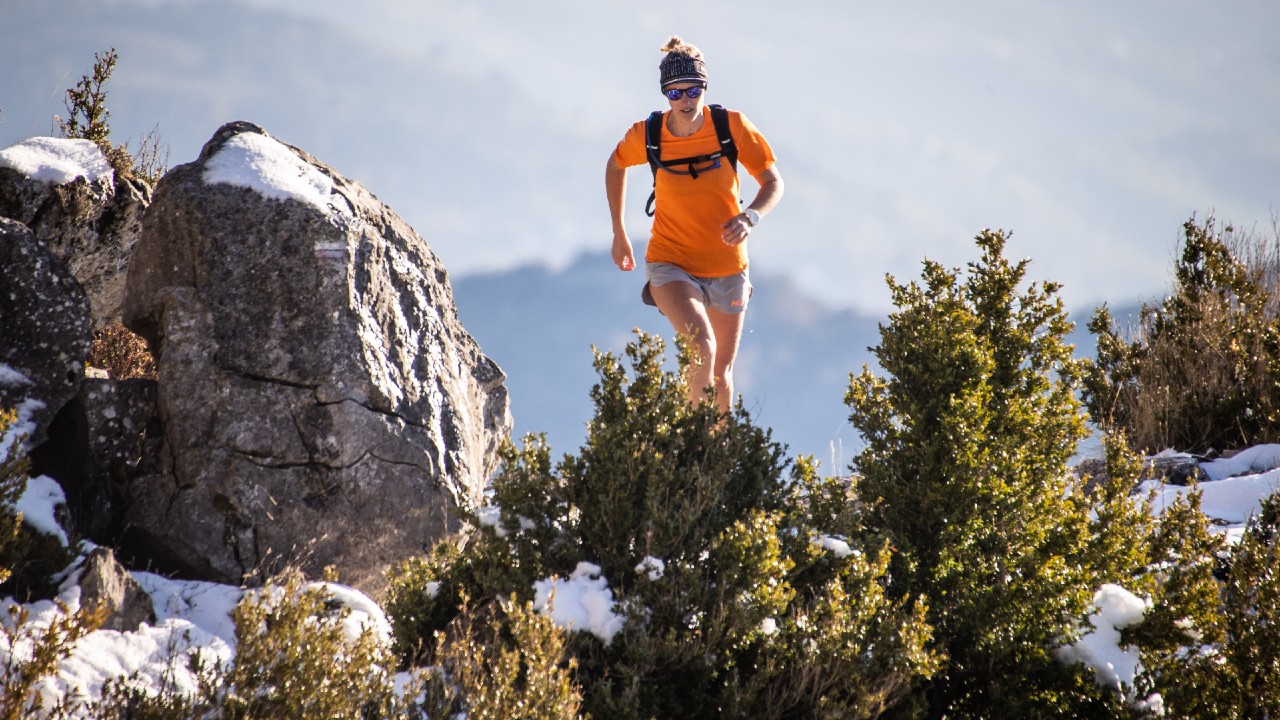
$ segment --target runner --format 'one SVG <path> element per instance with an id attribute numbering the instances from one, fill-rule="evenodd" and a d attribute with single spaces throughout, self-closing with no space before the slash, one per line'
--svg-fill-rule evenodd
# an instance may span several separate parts
<path id="1" fill-rule="evenodd" d="M 706 399 L 706 390 L 713 387 L 718 408 L 727 413 L 734 399 L 733 370 L 751 290 L 748 272 L 747 238 L 783 195 L 783 185 L 772 150 L 761 133 L 740 113 L 706 105 L 707 73 L 701 50 L 673 36 L 662 49 L 666 54 L 659 66 L 661 90 L 669 102 L 669 110 L 655 117 L 651 138 L 646 120 L 633 124 L 608 160 L 605 182 L 613 229 L 612 258 L 621 271 L 631 271 L 637 266 L 623 220 L 627 167 L 648 163 L 654 167 L 654 220 L 646 253 L 645 302 L 656 305 L 696 354 L 694 367 L 690 368 L 690 401 L 696 404 Z M 739 161 L 761 187 L 747 208 L 740 210 L 739 183 L 736 166 Z"/>

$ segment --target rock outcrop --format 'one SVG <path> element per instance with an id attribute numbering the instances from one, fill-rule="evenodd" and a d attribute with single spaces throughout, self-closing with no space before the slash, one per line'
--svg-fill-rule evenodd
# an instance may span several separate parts
<path id="1" fill-rule="evenodd" d="M 85 377 L 76 396 L 66 403 L 49 426 L 46 440 L 30 453 L 33 472 L 52 476 L 62 487 L 77 531 L 100 542 L 110 542 L 120 534 L 129 481 L 139 470 L 139 465 L 148 454 L 143 450 L 148 428 L 155 415 L 155 382 L 141 379 L 119 380 L 108 378 Z"/>
<path id="2" fill-rule="evenodd" d="M 232 123 L 218 130 L 195 162 L 173 168 L 158 184 L 130 262 L 124 309 L 125 324 L 148 340 L 157 357 L 156 401 L 162 435 L 154 472 L 130 481 L 127 516 L 132 549 L 187 575 L 231 583 L 294 561 L 309 570 L 335 565 L 344 581 L 377 595 L 386 565 L 417 553 L 458 526 L 452 509 L 477 501 L 494 466 L 497 446 L 511 431 L 503 374 L 459 323 L 445 269 L 421 237 L 373 195 L 301 150 L 284 145 L 249 123 Z"/>
<path id="3" fill-rule="evenodd" d="M 80 603 L 83 608 L 98 608 L 104 614 L 101 629 L 129 632 L 138 630 L 143 624 L 155 624 L 156 614 L 151 598 L 136 580 L 118 562 L 113 551 L 107 548 L 95 548 L 86 558 L 79 574 Z"/>
<path id="4" fill-rule="evenodd" d="M 97 147 L 91 141 L 53 138 L 33 138 L 3 151 L 7 157 L 0 164 L 0 215 L 24 223 L 47 248 L 67 266 L 89 296 L 94 330 L 119 322 L 128 259 L 140 233 L 142 216 L 152 194 L 146 183 L 132 178 L 117 178 Z M 60 173 L 40 164 L 42 154 L 61 160 L 70 154 L 84 158 L 77 167 Z"/>
<path id="5" fill-rule="evenodd" d="M 42 443 L 55 416 L 78 392 L 84 376 L 84 363 L 90 344 L 89 302 L 85 293 L 65 265 L 22 222 L 0 217 L 0 320 L 0 393 L 0 408 L 16 408 L 33 427 L 27 442 L 32 446 Z"/>

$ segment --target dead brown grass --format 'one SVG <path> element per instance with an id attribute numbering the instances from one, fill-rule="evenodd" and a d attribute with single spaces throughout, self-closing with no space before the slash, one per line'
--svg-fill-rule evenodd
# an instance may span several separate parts
<path id="1" fill-rule="evenodd" d="M 118 323 L 94 332 L 87 362 L 89 366 L 105 369 L 110 378 L 121 380 L 130 379 L 156 379 L 157 375 L 155 361 L 145 341 L 122 324 Z"/>

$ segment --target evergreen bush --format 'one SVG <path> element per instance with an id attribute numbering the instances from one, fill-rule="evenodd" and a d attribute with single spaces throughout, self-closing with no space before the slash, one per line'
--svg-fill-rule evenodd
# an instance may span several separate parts
<path id="1" fill-rule="evenodd" d="M 1123 432 L 1139 451 L 1150 453 L 1169 448 L 1194 452 L 1223 451 L 1274 440 L 1280 428 L 1280 330 L 1270 290 L 1275 288 L 1274 253 L 1265 252 L 1266 240 L 1244 236 L 1228 226 L 1219 231 L 1212 217 L 1199 224 L 1192 217 L 1183 226 L 1183 249 L 1175 268 L 1175 286 L 1170 296 L 1156 305 L 1143 305 L 1136 327 L 1127 333 L 1118 327 L 1105 305 L 1097 310 L 1088 329 L 1097 336 L 1096 360 L 1090 364 L 1082 395 L 1094 420 L 1104 427 Z"/>
<path id="2" fill-rule="evenodd" d="M 237 642 L 236 653 L 229 667 L 206 673 L 202 696 L 222 709 L 220 717 L 229 720 L 260 718 L 349 718 L 386 717 L 393 705 L 394 690 L 389 668 L 394 667 L 394 655 L 372 627 L 364 627 L 354 638 L 345 626 L 349 609 L 333 610 L 330 595 L 321 587 L 305 584 L 299 571 L 289 571 L 262 591 L 248 594 L 233 611 Z"/>
<path id="3" fill-rule="evenodd" d="M 20 514 L 16 510 L 17 502 L 25 490 L 30 459 L 18 449 L 23 439 L 11 433 L 17 419 L 17 413 L 11 409 L 0 408 L 0 585 L 7 583 L 20 559 L 16 551 L 22 522 Z"/>
<path id="4" fill-rule="evenodd" d="M 532 600 L 536 581 L 570 575 L 584 560 L 597 565 L 623 623 L 612 636 L 573 632 L 566 651 L 576 664 L 585 710 L 595 717 L 621 718 L 790 717 L 872 717 L 899 699 L 914 678 L 931 672 L 936 660 L 923 648 L 930 634 L 913 599 L 890 600 L 883 591 L 888 553 L 879 543 L 868 550 L 860 544 L 858 515 L 848 509 L 848 485 L 817 479 L 809 462 L 801 462 L 788 474 L 783 449 L 752 423 L 740 405 L 727 415 L 708 403 L 689 406 L 684 374 L 662 371 L 662 341 L 643 335 L 627 348 L 632 377 L 612 354 L 597 354 L 596 367 L 601 379 L 591 393 L 596 409 L 585 446 L 553 467 L 549 450 L 540 438 L 527 438 L 522 449 L 506 448 L 489 507 L 470 516 L 479 529 L 463 544 L 446 543 L 393 573 L 387 607 L 405 660 L 451 620 L 464 597 L 513 597 L 518 604 Z"/>
<path id="5" fill-rule="evenodd" d="M 156 694 L 121 677 L 106 685 L 101 699 L 88 707 L 86 716 L 99 720 L 184 720 L 191 717 L 212 720 L 247 720 L 299 718 L 323 718 L 331 720 L 400 720 L 408 717 L 414 700 L 397 695 L 392 673 L 396 662 L 388 643 L 373 627 L 349 628 L 350 609 L 338 604 L 324 586 L 305 582 L 300 572 L 288 569 L 261 589 L 247 592 L 233 612 L 237 651 L 225 666 L 194 651 L 188 658 L 199 688 L 188 696 L 169 684 Z"/>
<path id="6" fill-rule="evenodd" d="M 1223 675 L 1217 685 L 1222 689 L 1218 703 L 1236 709 L 1235 717 L 1280 717 L 1280 496 L 1274 494 L 1265 500 L 1258 517 L 1253 520 L 1241 540 L 1230 553 L 1222 589 L 1222 609 L 1224 620 L 1220 659 L 1210 667 Z"/>
<path id="7" fill-rule="evenodd" d="M 895 308 L 873 351 L 886 376 L 878 377 L 866 369 L 852 379 L 847 398 L 853 424 L 866 439 L 866 447 L 855 459 L 856 491 L 865 508 L 868 528 L 896 548 L 889 574 L 892 597 L 925 597 L 938 651 L 948 659 L 938 674 L 918 687 L 907 707 L 928 717 L 1085 717 L 1113 704 L 1078 667 L 1064 667 L 1051 651 L 1076 635 L 1095 590 L 1113 574 L 1137 572 L 1121 560 L 1107 560 L 1098 545 L 1141 544 L 1141 535 L 1123 536 L 1123 528 L 1104 530 L 1090 522 L 1092 503 L 1066 465 L 1087 431 L 1077 394 L 1082 367 L 1064 338 L 1071 328 L 1053 282 L 1023 287 L 1027 261 L 1011 264 L 1003 257 L 1005 234 L 986 230 L 976 238 L 982 260 L 969 264 L 967 276 L 926 260 L 921 283 L 899 284 L 889 277 Z"/>
<path id="8" fill-rule="evenodd" d="M 1280 496 L 1265 498 L 1259 516 L 1251 520 L 1239 542 L 1228 548 L 1200 510 L 1199 492 L 1188 493 L 1162 512 L 1159 533 L 1152 545 L 1152 603 L 1141 624 L 1126 631 L 1124 640 L 1141 647 L 1144 672 L 1139 678 L 1140 693 L 1160 696 L 1165 717 L 1211 720 L 1222 718 L 1264 718 L 1280 716 Z"/>
<path id="9" fill-rule="evenodd" d="M 572 676 L 576 668 L 574 662 L 563 663 L 568 635 L 548 618 L 536 612 L 530 603 L 519 603 L 513 598 L 487 603 L 481 610 L 466 604 L 450 624 L 448 630 L 436 633 L 434 651 L 429 658 L 430 665 L 423 703 L 426 716 L 430 718 L 466 717 L 470 720 L 555 720 L 578 717 L 582 698 Z"/>

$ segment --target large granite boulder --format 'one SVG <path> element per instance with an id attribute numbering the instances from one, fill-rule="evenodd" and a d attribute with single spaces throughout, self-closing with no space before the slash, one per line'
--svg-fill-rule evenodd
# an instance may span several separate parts
<path id="1" fill-rule="evenodd" d="M 0 215 L 27 224 L 38 240 L 67 266 L 89 295 L 94 330 L 119 322 L 128 258 L 140 234 L 142 216 L 152 194 L 148 184 L 135 178 L 118 178 L 97 146 L 92 141 L 44 137 L 34 137 L 0 151 Z"/>
<path id="2" fill-rule="evenodd" d="M 18 409 L 22 422 L 29 427 L 28 446 L 42 443 L 55 416 L 78 392 L 84 376 L 84 362 L 90 346 L 89 301 L 84 291 L 64 264 L 20 222 L 0 217 L 0 310 L 0 408 Z"/>
<path id="3" fill-rule="evenodd" d="M 124 323 L 148 340 L 157 357 L 157 406 L 162 436 L 155 472 L 131 481 L 126 523 L 132 530 L 130 546 L 165 567 L 206 579 L 231 582 L 296 561 L 310 571 L 335 565 L 343 580 L 377 596 L 384 587 L 383 570 L 458 528 L 455 507 L 477 503 L 496 462 L 496 447 L 511 432 L 504 375 L 459 323 L 446 271 L 423 239 L 368 191 L 299 149 L 282 144 L 255 125 L 240 122 L 220 128 L 194 162 L 171 169 L 157 186 L 129 267 Z"/>

